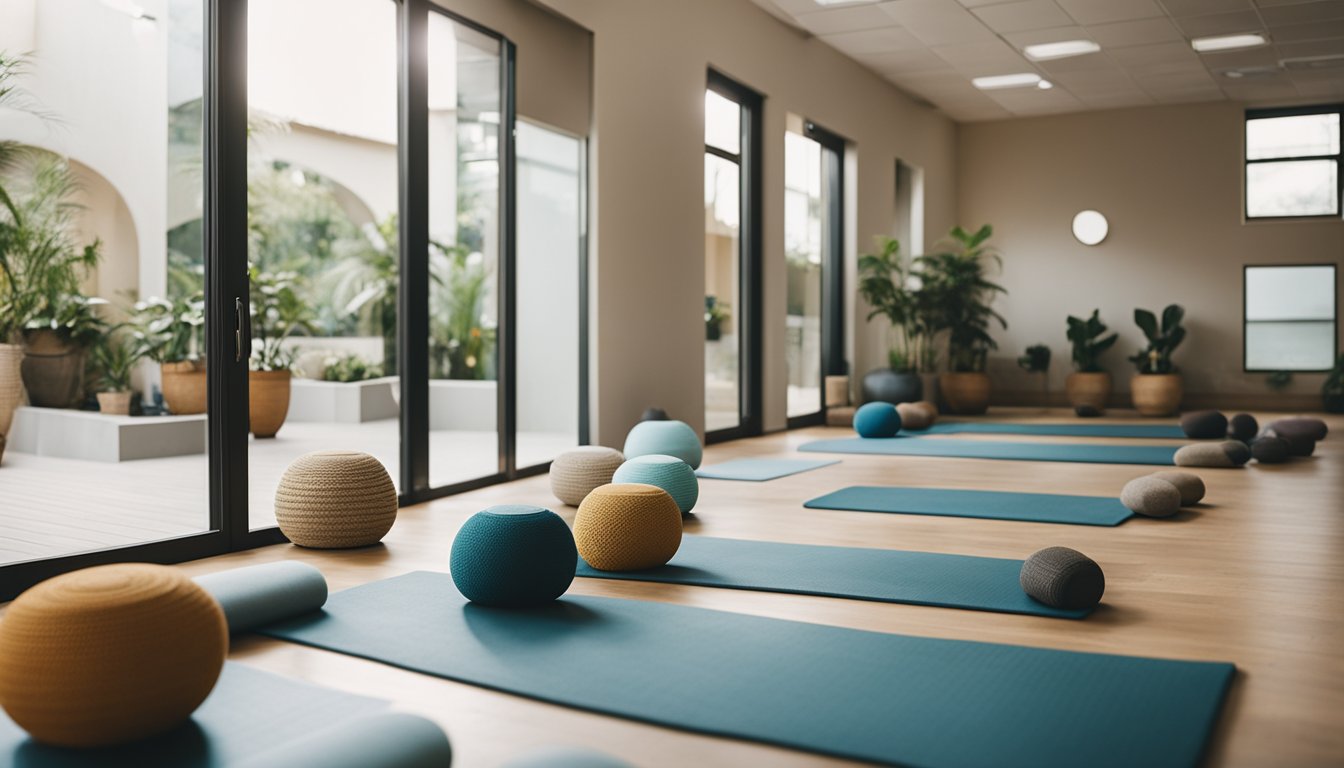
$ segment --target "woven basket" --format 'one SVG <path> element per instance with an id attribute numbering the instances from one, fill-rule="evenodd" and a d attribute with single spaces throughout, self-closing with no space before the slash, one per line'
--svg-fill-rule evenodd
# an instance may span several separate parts
<path id="1" fill-rule="evenodd" d="M 657 486 L 630 483 L 606 485 L 592 490 L 580 505 L 574 521 L 574 533 L 577 550 L 587 563 L 596 569 L 610 571 L 641 570 L 665 565 L 679 549 L 682 536 L 682 516 L 677 504 L 667 492 Z"/>
<path id="2" fill-rule="evenodd" d="M 173 415 L 185 415 L 205 413 L 207 408 L 207 372 L 204 360 L 167 363 L 162 363 L 160 367 L 162 392 L 166 406 Z"/>
<path id="3" fill-rule="evenodd" d="M 10 430 L 15 409 L 22 403 L 23 391 L 21 368 L 24 352 L 22 346 L 11 344 L 0 344 L 0 435 L 8 435 Z"/>
<path id="4" fill-rule="evenodd" d="M 552 463 L 550 469 L 550 481 L 553 494 L 561 501 L 570 506 L 578 506 L 593 488 L 611 483 L 614 473 L 624 460 L 622 453 L 614 449 L 601 446 L 584 446 L 563 452 Z"/>
<path id="5" fill-rule="evenodd" d="M 275 515 L 279 528 L 296 545 L 313 548 L 348 548 L 372 545 L 381 540 L 395 522 L 397 511 L 397 492 L 389 474 L 379 461 L 368 454 L 352 451 L 320 451 L 297 458 L 285 472 L 276 491 Z"/>

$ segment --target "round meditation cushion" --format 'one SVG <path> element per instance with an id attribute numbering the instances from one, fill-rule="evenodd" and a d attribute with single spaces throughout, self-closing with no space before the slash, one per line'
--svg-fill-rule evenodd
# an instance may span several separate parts
<path id="1" fill-rule="evenodd" d="M 1217 443 L 1202 443 L 1183 446 L 1175 452 L 1174 461 L 1177 466 L 1208 467 L 1217 468 L 1240 467 L 1250 460 L 1250 450 L 1245 444 L 1238 441 L 1225 441 Z"/>
<path id="2" fill-rule="evenodd" d="M 555 600 L 568 589 L 575 576 L 577 553 L 574 537 L 566 523 L 551 510 L 528 505 L 499 505 L 480 511 L 465 522 L 454 540 L 450 556 L 450 574 L 460 592 L 472 602 L 493 606 L 518 607 L 539 605 Z"/>
<path id="3" fill-rule="evenodd" d="M 1069 548 L 1056 546 L 1043 549 L 1033 554 L 1025 561 L 1020 574 L 1020 582 L 1024 591 L 1035 600 L 1054 607 L 1072 610 L 1091 608 L 1098 604 L 1104 592 L 1105 584 L 1104 573 L 1096 562 L 1079 552 Z"/>
<path id="4" fill-rule="evenodd" d="M 505 764 L 504 768 L 631 768 L 630 764 L 605 754 L 587 749 L 573 748 L 545 748 L 527 754 L 514 759 Z"/>
<path id="5" fill-rule="evenodd" d="M 1259 428 L 1257 420 L 1251 414 L 1239 413 L 1229 419 L 1227 437 L 1246 443 L 1250 443 L 1258 433 Z"/>
<path id="6" fill-rule="evenodd" d="M 566 505 L 577 507 L 593 488 L 610 483 L 614 472 L 625 459 L 619 450 L 602 446 L 583 446 L 565 451 L 553 460 L 549 472 L 550 483 L 553 494 Z"/>
<path id="7" fill-rule="evenodd" d="M 594 489 L 580 505 L 574 520 L 574 536 L 578 552 L 590 566 L 599 570 L 614 571 L 641 570 L 665 565 L 675 554 L 681 543 L 682 531 L 682 515 L 671 495 L 656 486 L 644 484 L 611 484 Z"/>
<path id="8" fill-rule="evenodd" d="M 664 409 L 657 407 L 648 407 L 642 413 L 640 421 L 666 421 L 670 418 Z"/>
<path id="9" fill-rule="evenodd" d="M 1081 418 L 1092 418 L 1102 416 L 1102 411 L 1096 407 L 1091 405 L 1083 404 L 1075 407 L 1075 415 Z"/>
<path id="10" fill-rule="evenodd" d="M 206 591 L 175 568 L 145 564 L 117 564 L 89 568 L 54 577 L 22 593 L 8 608 L 0 625 L 0 706 L 38 742 L 64 747 L 89 748 L 127 743 L 162 733 L 187 720 L 215 686 L 228 648 L 228 629 L 222 608 Z"/>
<path id="11" fill-rule="evenodd" d="M 1222 439 L 1227 436 L 1228 428 L 1228 421 L 1225 415 L 1215 410 L 1203 410 L 1184 414 L 1180 420 L 1181 429 L 1187 436 L 1193 439 Z"/>
<path id="12" fill-rule="evenodd" d="M 1201 501 L 1206 493 L 1206 488 L 1202 478 L 1192 473 L 1174 470 L 1155 472 L 1150 477 L 1160 478 L 1170 483 L 1176 487 L 1180 495 L 1180 506 L 1191 506 Z"/>
<path id="13" fill-rule="evenodd" d="M 627 460 L 639 456 L 657 454 L 677 457 L 694 469 L 699 468 L 702 458 L 702 447 L 696 432 L 684 422 L 675 420 L 646 421 L 636 424 L 628 433 L 624 448 L 624 455 Z"/>
<path id="14" fill-rule="evenodd" d="M 346 548 L 368 546 L 379 542 L 395 522 L 398 505 L 397 491 L 387 471 L 377 459 L 365 453 L 346 450 L 324 450 L 303 455 L 290 464 L 281 479 L 275 495 L 275 517 L 280 530 L 296 545 L 312 548 Z"/>
<path id="15" fill-rule="evenodd" d="M 1290 457 L 1288 442 L 1279 437 L 1268 435 L 1255 439 L 1250 445 L 1252 456 L 1257 462 L 1267 464 L 1285 463 Z"/>
<path id="16" fill-rule="evenodd" d="M 1302 420 L 1281 420 L 1270 425 L 1262 432 L 1262 436 L 1276 436 L 1286 441 L 1290 456 L 1303 457 L 1310 456 L 1314 453 L 1317 431 L 1312 425 L 1300 423 Z"/>
<path id="17" fill-rule="evenodd" d="M 881 401 L 875 401 L 863 405 L 856 410 L 853 419 L 854 430 L 862 437 L 867 438 L 894 438 L 900 430 L 902 425 L 901 416 L 895 405 Z"/>
<path id="18" fill-rule="evenodd" d="M 926 430 L 932 425 L 933 421 L 925 407 L 919 403 L 900 403 L 895 406 L 900 419 L 901 428 L 911 430 Z"/>
<path id="19" fill-rule="evenodd" d="M 934 402 L 927 400 L 916 401 L 915 405 L 923 409 L 927 415 L 930 424 L 936 423 L 939 417 L 939 411 L 938 407 Z"/>
<path id="20" fill-rule="evenodd" d="M 694 471 L 683 460 L 670 456 L 653 454 L 634 458 L 622 464 L 613 475 L 612 482 L 617 484 L 632 483 L 641 483 L 656 486 L 668 492 L 676 503 L 682 514 L 687 514 L 693 509 L 698 499 L 698 481 Z"/>
<path id="21" fill-rule="evenodd" d="M 1150 475 L 1131 480 L 1124 487 L 1120 495 L 1121 502 L 1130 510 L 1147 517 L 1167 517 L 1176 513 L 1181 506 L 1181 494 L 1177 486 L 1165 479 Z"/>
<path id="22" fill-rule="evenodd" d="M 1277 432 L 1284 431 L 1299 433 L 1315 441 L 1320 441 L 1326 438 L 1329 428 L 1323 420 L 1315 418 L 1288 418 L 1274 421 L 1268 426 Z"/>

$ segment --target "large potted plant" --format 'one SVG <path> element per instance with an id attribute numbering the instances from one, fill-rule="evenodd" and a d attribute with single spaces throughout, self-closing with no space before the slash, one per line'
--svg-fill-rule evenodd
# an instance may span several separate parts
<path id="1" fill-rule="evenodd" d="M 129 415 L 131 411 L 132 394 L 132 375 L 136 366 L 146 353 L 145 347 L 128 333 L 119 329 L 114 329 L 102 336 L 92 348 L 92 362 L 97 375 L 97 400 L 100 412 L 111 415 Z"/>
<path id="2" fill-rule="evenodd" d="M 21 368 L 24 352 L 21 343 L 21 334 L 27 321 L 36 311 L 41 294 L 31 288 L 18 251 L 24 239 L 24 223 L 19 205 L 6 188 L 9 173 L 19 168 L 29 155 L 29 147 L 9 139 L 0 139 L 0 451 L 9 432 L 14 412 L 23 399 Z M 29 108 L 27 93 L 17 86 L 17 80 L 24 72 L 25 61 L 0 51 L 0 110 L 34 111 Z"/>
<path id="3" fill-rule="evenodd" d="M 253 344 L 249 375 L 249 424 L 253 436 L 260 439 L 275 437 L 288 416 L 295 352 L 283 344 L 292 333 L 307 326 L 309 312 L 295 289 L 298 277 L 294 272 L 266 273 L 253 266 L 250 270 L 250 308 L 252 320 Z"/>
<path id="4" fill-rule="evenodd" d="M 1331 413 L 1344 413 L 1344 353 L 1340 353 L 1333 368 L 1329 373 L 1322 387 L 1323 409 Z"/>
<path id="5" fill-rule="evenodd" d="M 203 294 L 197 293 L 173 301 L 157 298 L 139 302 L 134 306 L 134 335 L 145 355 L 160 365 L 161 389 L 167 410 L 176 415 L 204 414 L 207 407 L 207 388 L 206 359 L 202 353 L 205 316 Z"/>
<path id="6" fill-rule="evenodd" d="M 1138 308 L 1134 310 L 1134 320 L 1149 341 L 1147 347 L 1128 359 L 1137 366 L 1137 373 L 1131 380 L 1131 395 L 1134 406 L 1144 416 L 1167 416 L 1175 413 L 1179 408 L 1183 393 L 1182 380 L 1171 359 L 1172 354 L 1184 339 L 1186 332 L 1182 324 L 1184 309 L 1174 303 L 1163 310 L 1160 325 L 1156 315 L 1149 310 Z"/>
<path id="7" fill-rule="evenodd" d="M 940 377 L 940 391 L 950 411 L 960 414 L 983 414 L 988 408 L 991 385 L 985 370 L 988 352 L 998 348 L 989 331 L 992 322 L 997 322 L 1003 330 L 1007 328 L 1006 320 L 990 306 L 994 296 L 1007 290 L 987 278 L 987 262 L 1002 263 L 999 255 L 984 243 L 992 236 L 992 227 L 988 223 L 973 233 L 956 226 L 941 243 L 941 252 L 919 257 L 917 261 L 922 293 L 931 317 L 930 330 L 947 330 L 949 371 Z"/>
<path id="8" fill-rule="evenodd" d="M 899 241 L 890 237 L 877 237 L 877 253 L 864 254 L 858 259 L 859 293 L 871 307 L 867 320 L 882 316 L 888 321 L 890 338 L 887 367 L 874 369 L 863 376 L 861 387 L 864 402 L 881 401 L 892 403 L 913 402 L 923 399 L 923 385 L 918 370 L 928 338 L 920 309 L 918 292 L 911 287 L 914 280 L 912 265 L 901 256 Z"/>
<path id="9" fill-rule="evenodd" d="M 106 324 L 97 314 L 96 306 L 107 303 L 101 299 L 69 294 L 64 294 L 49 302 L 42 313 L 28 322 L 23 334 L 25 355 L 22 366 L 23 380 L 32 406 L 60 408 L 75 407 L 82 403 L 85 393 L 84 380 L 87 352 L 103 335 Z"/>
<path id="10" fill-rule="evenodd" d="M 1119 337 L 1116 333 L 1103 337 L 1108 328 L 1099 318 L 1099 310 L 1095 310 L 1086 320 L 1072 316 L 1067 317 L 1067 337 L 1072 346 L 1072 362 L 1075 369 L 1066 379 L 1066 392 L 1071 407 L 1080 415 L 1100 415 L 1104 412 L 1112 390 L 1112 375 L 1101 367 L 1099 357 L 1115 344 Z"/>

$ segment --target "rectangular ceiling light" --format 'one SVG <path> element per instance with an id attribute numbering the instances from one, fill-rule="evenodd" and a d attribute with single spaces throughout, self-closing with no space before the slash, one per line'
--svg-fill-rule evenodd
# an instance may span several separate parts
<path id="1" fill-rule="evenodd" d="M 1037 61 L 1049 60 L 1089 54 L 1098 52 L 1102 49 L 1098 44 L 1090 40 L 1084 40 L 1080 39 L 1029 45 L 1025 46 L 1024 51 L 1028 58 Z"/>
<path id="2" fill-rule="evenodd" d="M 1191 41 L 1192 48 L 1198 52 L 1211 52 L 1259 46 L 1267 42 L 1264 35 L 1256 33 L 1239 34 L 1196 38 Z"/>
<path id="3" fill-rule="evenodd" d="M 977 77 L 972 79 L 972 83 L 977 89 L 986 90 L 1026 87 L 1038 87 L 1043 80 L 1037 73 L 1018 73 L 1017 74 Z"/>

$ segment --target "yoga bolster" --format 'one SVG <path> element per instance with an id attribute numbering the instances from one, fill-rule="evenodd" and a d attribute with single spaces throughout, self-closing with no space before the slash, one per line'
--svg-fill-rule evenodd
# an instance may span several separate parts
<path id="1" fill-rule="evenodd" d="M 925 407 L 919 403 L 900 403 L 895 406 L 900 417 L 902 428 L 910 430 L 926 430 L 932 425 L 933 421 Z"/>
<path id="2" fill-rule="evenodd" d="M 886 402 L 876 401 L 861 406 L 855 413 L 853 420 L 854 429 L 862 438 L 888 438 L 895 437 L 900 430 L 902 425 L 901 415 L 895 406 Z"/>
<path id="3" fill-rule="evenodd" d="M 1174 461 L 1177 466 L 1184 466 L 1222 468 L 1240 467 L 1250 460 L 1250 449 L 1244 444 L 1237 441 L 1225 441 L 1220 443 L 1203 443 L 1187 445 L 1176 451 Z"/>
<path id="4" fill-rule="evenodd" d="M 1193 439 L 1219 439 L 1227 437 L 1228 421 L 1224 414 L 1215 410 L 1205 410 L 1188 413 L 1182 416 L 1180 423 L 1181 428 L 1187 436 Z"/>
<path id="5" fill-rule="evenodd" d="M 585 749 L 565 747 L 567 748 L 546 748 L 529 753 L 506 763 L 502 768 L 632 768 L 628 763 L 602 753 Z"/>
<path id="6" fill-rule="evenodd" d="M 1325 439 L 1328 433 L 1328 427 L 1324 421 L 1314 418 L 1288 418 L 1274 421 L 1267 426 L 1276 431 L 1284 430 L 1302 434 L 1314 441 L 1320 441 Z"/>
<path id="7" fill-rule="evenodd" d="M 1081 609 L 1094 607 L 1099 603 L 1105 588 L 1104 574 L 1096 562 L 1079 552 L 1069 548 L 1056 546 L 1043 549 L 1033 554 L 1024 562 L 1020 576 L 1021 585 L 1024 591 L 1033 598 L 1048 605 L 1068 609 Z"/>
<path id="8" fill-rule="evenodd" d="M 320 766 L 324 768 L 448 768 L 452 759 L 452 751 L 448 738 L 438 725 L 422 717 L 403 713 L 387 713 L 360 717 L 329 728 L 318 730 L 242 763 L 240 768 L 294 768 L 298 766 Z"/>
<path id="9" fill-rule="evenodd" d="M 1252 415 L 1245 413 L 1240 413 L 1235 415 L 1229 420 L 1227 437 L 1247 443 L 1254 439 L 1259 430 L 1258 422 Z"/>
<path id="10" fill-rule="evenodd" d="M 313 566 L 298 561 L 287 560 L 222 571 L 197 577 L 195 581 L 221 605 L 231 634 L 247 632 L 271 623 L 318 610 L 325 604 L 328 594 L 328 586 L 321 572 Z"/>
<path id="11" fill-rule="evenodd" d="M 1190 506 L 1199 502 L 1203 499 L 1206 493 L 1206 488 L 1202 478 L 1192 473 L 1174 470 L 1153 473 L 1149 476 L 1163 479 L 1175 486 L 1179 492 L 1181 497 L 1180 506 Z"/>
<path id="12" fill-rule="evenodd" d="M 1285 463 L 1290 457 L 1288 442 L 1278 436 L 1268 435 L 1255 439 L 1250 446 L 1253 457 L 1257 462 L 1267 464 Z"/>
<path id="13" fill-rule="evenodd" d="M 1176 513 L 1180 508 L 1182 499 L 1180 491 L 1171 481 L 1155 476 L 1144 476 L 1129 481 L 1124 487 L 1120 495 L 1121 502 L 1129 509 L 1139 514 L 1150 517 L 1167 517 Z"/>

